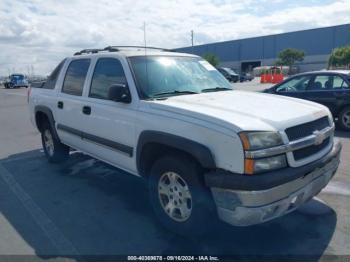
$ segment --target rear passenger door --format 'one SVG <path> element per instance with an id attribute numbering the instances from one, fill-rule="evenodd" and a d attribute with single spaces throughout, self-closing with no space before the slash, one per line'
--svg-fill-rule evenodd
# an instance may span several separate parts
<path id="1" fill-rule="evenodd" d="M 94 156 L 119 167 L 131 173 L 136 173 L 134 157 L 135 139 L 135 127 L 136 99 L 132 97 L 132 103 L 127 103 L 115 102 L 108 99 L 109 88 L 113 85 L 119 84 L 128 85 L 126 75 L 121 60 L 114 57 L 102 57 L 97 59 L 93 70 L 90 83 L 87 89 L 86 98 L 82 107 L 89 109 L 81 117 L 81 124 L 80 128 L 84 133 L 85 138 L 84 150 Z M 125 63 L 125 69 L 128 70 L 127 66 Z"/>
<path id="2" fill-rule="evenodd" d="M 328 74 L 324 74 L 316 75 L 313 79 L 311 84 L 308 89 L 307 96 L 309 100 L 322 104 L 328 107 L 333 114 L 336 112 L 338 107 L 341 106 L 342 100 L 347 96 L 348 92 L 346 91 L 349 87 L 347 83 L 341 76 L 334 74 Z"/>
<path id="3" fill-rule="evenodd" d="M 70 62 L 66 70 L 62 86 L 58 94 L 56 106 L 56 128 L 59 136 L 62 142 L 77 149 L 83 149 L 83 142 L 80 133 L 82 124 L 83 126 L 82 109 L 84 102 L 82 95 L 86 83 L 86 77 L 92 60 L 85 58 L 81 59 L 75 59 Z"/>
<path id="4" fill-rule="evenodd" d="M 336 103 L 335 101 L 334 111 L 334 115 L 338 114 L 340 109 L 344 106 L 346 105 L 350 105 L 350 85 L 348 81 L 346 80 L 346 76 L 342 75 L 335 75 L 333 79 L 333 96 L 335 97 Z"/>

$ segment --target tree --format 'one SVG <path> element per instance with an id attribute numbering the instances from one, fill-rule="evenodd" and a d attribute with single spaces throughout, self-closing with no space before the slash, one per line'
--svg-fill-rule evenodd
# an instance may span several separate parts
<path id="1" fill-rule="evenodd" d="M 334 66 L 335 67 L 341 67 L 346 66 L 350 64 L 350 45 L 346 45 L 348 46 L 338 47 L 340 48 L 335 48 L 329 58 L 328 63 L 328 67 Z"/>
<path id="2" fill-rule="evenodd" d="M 277 65 L 285 65 L 289 66 L 289 72 L 291 69 L 292 65 L 293 65 L 298 61 L 303 61 L 305 53 L 304 52 L 304 51 L 292 48 L 288 48 L 283 50 L 278 54 L 278 59 L 276 62 Z"/>
<path id="3" fill-rule="evenodd" d="M 203 58 L 206 60 L 212 65 L 215 67 L 217 67 L 219 65 L 220 61 L 218 57 L 215 54 L 209 53 L 206 54 L 205 55 L 204 53 Z"/>

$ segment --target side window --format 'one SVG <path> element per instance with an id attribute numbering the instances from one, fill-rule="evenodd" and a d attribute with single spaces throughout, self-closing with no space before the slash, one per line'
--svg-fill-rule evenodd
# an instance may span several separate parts
<path id="1" fill-rule="evenodd" d="M 112 85 L 117 84 L 127 84 L 126 79 L 123 68 L 119 60 L 112 58 L 101 58 L 97 61 L 91 83 L 91 85 L 89 97 L 103 99 L 108 99 L 108 95 L 109 89 Z"/>
<path id="2" fill-rule="evenodd" d="M 310 81 L 311 77 L 312 76 L 297 76 L 282 84 L 276 88 L 276 92 L 298 92 L 305 91 Z"/>
<path id="3" fill-rule="evenodd" d="M 48 89 L 54 89 L 60 72 L 61 72 L 62 66 L 63 66 L 66 59 L 64 59 L 64 60 L 60 62 L 52 72 L 48 78 L 47 79 L 43 87 L 43 88 Z"/>
<path id="4" fill-rule="evenodd" d="M 65 93 L 73 95 L 80 96 L 82 95 L 84 83 L 90 63 L 90 59 L 81 59 L 77 60 L 74 60 L 70 63 L 68 68 L 66 74 L 62 89 L 62 92 Z"/>
<path id="5" fill-rule="evenodd" d="M 342 88 L 349 89 L 350 87 L 349 85 L 342 77 L 338 76 L 334 76 L 333 79 L 333 89 L 344 89 Z"/>
<path id="6" fill-rule="evenodd" d="M 332 89 L 332 76 L 324 75 L 320 75 L 316 76 L 311 86 L 310 85 L 310 90 L 315 90 L 315 91 L 319 90 L 323 90 Z"/>

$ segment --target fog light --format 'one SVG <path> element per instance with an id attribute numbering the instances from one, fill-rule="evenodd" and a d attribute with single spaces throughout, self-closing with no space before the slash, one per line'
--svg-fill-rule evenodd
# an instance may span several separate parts
<path id="1" fill-rule="evenodd" d="M 252 175 L 250 174 L 265 172 L 267 171 L 279 169 L 287 166 L 286 156 L 284 155 L 278 155 L 280 156 L 268 157 L 270 158 L 254 159 L 245 159 L 245 174 Z"/>

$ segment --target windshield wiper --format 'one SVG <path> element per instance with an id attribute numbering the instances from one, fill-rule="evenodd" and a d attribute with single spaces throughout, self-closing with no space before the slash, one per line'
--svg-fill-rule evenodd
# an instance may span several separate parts
<path id="1" fill-rule="evenodd" d="M 190 94 L 198 94 L 198 92 L 187 90 L 183 91 L 175 90 L 173 91 L 165 92 L 154 94 L 153 97 L 154 98 L 160 97 L 168 95 L 173 95 Z"/>
<path id="2" fill-rule="evenodd" d="M 216 88 L 211 88 L 203 89 L 202 92 L 212 92 L 221 91 L 232 90 L 234 89 L 223 87 L 214 87 Z"/>

